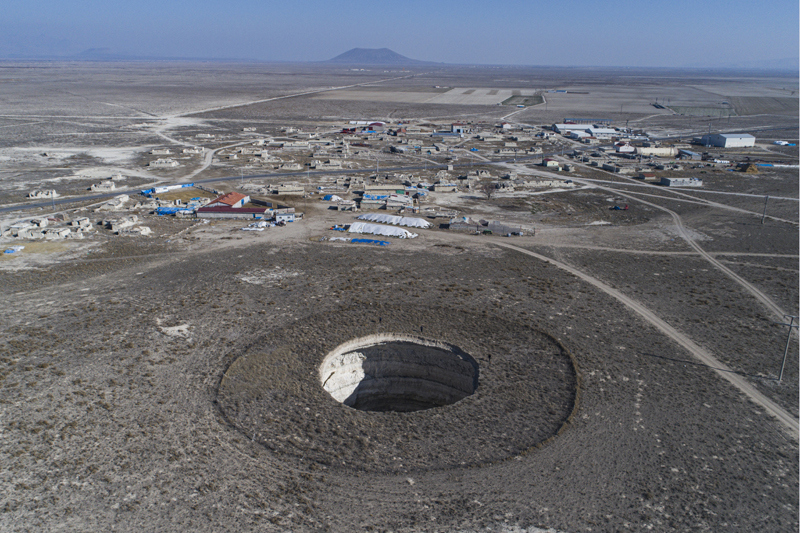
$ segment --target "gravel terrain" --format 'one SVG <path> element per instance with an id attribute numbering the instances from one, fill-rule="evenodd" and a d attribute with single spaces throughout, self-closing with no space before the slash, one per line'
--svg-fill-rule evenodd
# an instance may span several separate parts
<path id="1" fill-rule="evenodd" d="M 567 531 L 622 529 L 796 529 L 797 448 L 771 420 L 707 369 L 691 363 L 680 349 L 611 299 L 556 268 L 492 247 L 480 239 L 457 244 L 409 242 L 387 250 L 348 245 L 300 242 L 213 251 L 198 247 L 128 265 L 108 250 L 103 273 L 88 276 L 80 270 L 6 302 L 3 312 L 3 391 L 7 438 L 3 442 L 3 529 L 54 528 L 152 528 L 316 530 L 369 529 L 476 529 L 494 524 L 553 527 Z M 413 332 L 420 324 L 428 334 L 470 349 L 482 360 L 494 353 L 491 365 L 482 366 L 486 390 L 408 427 L 409 419 L 420 414 L 366 416 L 335 403 L 316 381 L 325 346 L 384 327 Z M 580 375 L 580 400 L 574 417 L 555 438 L 534 446 L 557 430 L 571 408 L 548 396 L 557 412 L 545 415 L 533 436 L 521 431 L 537 417 L 514 418 L 514 406 L 503 407 L 502 372 L 535 372 L 522 363 L 530 349 L 493 352 L 494 341 L 517 342 L 529 335 L 573 353 Z M 253 353 L 280 357 L 259 371 L 279 383 L 282 392 L 263 399 L 255 411 L 238 410 L 254 398 L 220 381 L 230 364 Z M 507 431 L 510 447 L 500 448 L 484 427 Z M 520 383 L 534 394 L 544 391 L 546 374 Z M 252 439 L 241 428 L 284 428 Z M 385 467 L 386 450 L 394 448 L 401 466 Z M 150 246 L 124 253 L 142 257 L 154 251 Z M 460 446 L 467 465 L 452 467 Z M 258 421 L 258 412 L 288 415 Z"/>
<path id="2" fill-rule="evenodd" d="M 351 224 L 355 214 L 333 210 L 317 196 L 269 197 L 304 212 L 303 220 L 261 232 L 241 230 L 245 221 L 204 221 L 136 213 L 152 236 L 116 236 L 95 223 L 128 212 L 93 212 L 97 199 L 65 204 L 71 218 L 91 216 L 94 229 L 83 239 L 24 241 L 3 236 L 3 246 L 25 243 L 25 250 L 0 256 L 0 531 L 392 531 L 397 532 L 798 531 L 798 436 L 786 430 L 798 417 L 798 345 L 794 337 L 783 382 L 776 381 L 786 336 L 774 309 L 798 314 L 798 169 L 761 166 L 758 175 L 716 169 L 702 164 L 681 171 L 705 179 L 703 190 L 655 188 L 578 163 L 570 174 L 578 187 L 497 193 L 490 200 L 477 191 L 430 192 L 423 204 L 525 230 L 525 236 L 477 235 L 436 226 L 384 247 L 328 240 L 333 224 Z M 4 93 L 0 103 L 0 204 L 11 210 L 31 188 L 52 188 L 69 195 L 119 171 L 127 177 L 117 187 L 198 179 L 225 193 L 245 186 L 248 169 L 248 158 L 224 159 L 233 149 L 291 126 L 318 132 L 339 130 L 343 120 L 418 117 L 446 127 L 450 120 L 482 122 L 486 131 L 502 120 L 542 125 L 582 116 L 605 118 L 659 135 L 693 136 L 708 131 L 709 117 L 677 115 L 651 106 L 651 99 L 673 98 L 676 106 L 702 108 L 729 99 L 740 116 L 711 120 L 714 130 L 755 132 L 760 145 L 746 151 L 712 151 L 714 157 L 797 164 L 797 148 L 771 146 L 771 139 L 797 140 L 797 106 L 784 99 L 798 78 L 749 73 L 668 70 L 438 67 L 357 71 L 324 65 L 10 63 L 0 73 Z M 361 411 L 340 404 L 322 386 L 319 367 L 329 352 L 347 341 L 384 333 L 445 343 L 462 349 L 477 364 L 477 389 L 454 404 L 412 412 Z M 413 103 L 456 88 L 535 91 L 567 89 L 543 105 L 528 107 Z M 531 161 L 492 164 L 469 157 L 467 143 L 448 155 L 476 170 L 564 179 Z M 169 171 L 145 170 L 152 147 L 179 149 L 197 143 L 209 151 Z M 380 154 L 380 167 L 428 164 L 414 179 L 434 180 L 433 157 Z M 1 225 L 50 214 L 43 208 L 4 212 Z M 345 162 L 374 170 L 378 145 Z M 322 156 L 283 150 L 280 161 L 304 163 Z M 553 152 L 573 145 L 561 139 L 540 145 Z M 701 350 L 714 357 L 724 371 L 697 359 Z M 257 184 L 294 181 L 295 177 L 251 179 Z M 295 178 L 315 188 L 317 178 L 303 172 Z M 770 217 L 760 224 L 765 195 Z"/>

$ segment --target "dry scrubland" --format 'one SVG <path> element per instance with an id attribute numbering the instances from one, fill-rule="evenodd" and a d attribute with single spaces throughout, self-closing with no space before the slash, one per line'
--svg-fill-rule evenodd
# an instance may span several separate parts
<path id="1" fill-rule="evenodd" d="M 553 528 L 559 531 L 797 531 L 798 444 L 775 419 L 616 299 L 553 265 L 495 245 L 508 242 L 573 266 L 636 299 L 797 417 L 798 351 L 793 341 L 783 383 L 776 381 L 785 334 L 767 308 L 685 243 L 666 208 L 676 213 L 695 242 L 786 310 L 796 315 L 798 296 L 797 201 L 772 199 L 769 214 L 790 223 L 711 205 L 706 200 L 760 214 L 763 198 L 634 187 L 622 177 L 582 166 L 574 176 L 613 182 L 613 190 L 585 189 L 536 195 L 433 194 L 433 201 L 472 217 L 537 226 L 536 237 L 474 236 L 436 228 L 383 248 L 319 240 L 331 224 L 352 222 L 352 214 L 329 211 L 315 199 L 285 199 L 307 215 L 304 221 L 258 234 L 240 231 L 242 222 L 200 223 L 142 213 L 153 237 L 117 237 L 102 229 L 83 241 L 29 243 L 29 250 L 0 260 L 2 295 L 0 350 L 0 530 L 62 530 L 466 531 Z M 7 133 L 0 151 L 0 202 L 19 203 L 19 192 L 48 182 L 76 192 L 89 181 L 49 179 L 117 167 L 127 171 L 126 184 L 150 183 L 140 155 L 152 146 L 180 147 L 202 131 L 215 131 L 214 147 L 246 141 L 240 130 L 251 123 L 271 135 L 294 122 L 328 128 L 339 119 L 417 117 L 494 121 L 513 112 L 512 120 L 542 125 L 592 111 L 594 99 L 613 98 L 598 110 L 662 134 L 704 132 L 708 120 L 645 108 L 649 99 L 670 97 L 698 107 L 726 98 L 742 114 L 721 121 L 773 139 L 796 134 L 796 108 L 780 99 L 794 79 L 655 71 L 637 74 L 567 69 L 448 69 L 358 72 L 324 67 L 229 65 L 52 65 L 16 66 L 0 118 Z M 336 402 L 320 385 L 319 365 L 330 350 L 349 339 L 387 331 L 441 340 L 465 349 L 480 365 L 476 393 L 450 406 L 410 413 L 360 412 Z M 547 108 L 413 103 L 419 94 L 440 95 L 454 87 L 494 89 L 574 87 Z M 797 198 L 797 169 L 763 169 L 757 176 L 703 169 L 706 190 Z M 346 100 L 307 97 L 258 102 L 277 95 L 362 83 L 370 86 L 348 90 Z M 768 147 L 761 155 L 797 161 L 797 148 Z M 198 177 L 236 175 L 235 167 L 213 164 Z M 201 166 L 199 160 L 160 177 L 179 179 Z M 643 95 L 628 112 L 617 110 L 633 90 Z M 27 153 L 81 153 L 73 159 Z M 621 202 L 632 205 L 629 211 L 608 210 Z M 39 100 L 23 97 L 35 86 Z"/>
<path id="2" fill-rule="evenodd" d="M 228 252 L 188 253 L 117 268 L 88 282 L 80 271 L 59 282 L 58 298 L 47 288 L 26 292 L 25 302 L 9 303 L 4 312 L 6 367 L 3 381 L 8 438 L 4 439 L 5 528 L 44 527 L 54 515 L 68 528 L 99 527 L 124 522 L 127 527 L 165 529 L 177 523 L 200 529 L 265 527 L 340 530 L 355 522 L 376 529 L 474 528 L 499 522 L 556 526 L 563 530 L 655 525 L 660 529 L 715 529 L 721 515 L 731 527 L 779 529 L 795 527 L 796 447 L 764 414 L 706 368 L 692 364 L 681 350 L 606 296 L 581 285 L 556 268 L 486 246 L 435 246 L 427 250 L 388 250 L 300 243 L 285 247 L 254 247 L 242 258 Z M 423 323 L 426 335 L 458 341 L 482 363 L 478 394 L 456 405 L 418 414 L 361 413 L 338 404 L 319 386 L 316 368 L 327 348 L 346 338 L 385 328 L 413 331 Z M 558 430 L 574 402 L 550 389 L 570 385 L 559 371 L 536 374 L 538 356 L 526 338 L 536 328 L 556 337 L 577 359 L 581 386 L 578 411 L 559 436 L 539 448 L 534 446 Z M 230 364 L 249 354 L 266 354 L 265 365 L 234 388 L 220 379 Z"/>

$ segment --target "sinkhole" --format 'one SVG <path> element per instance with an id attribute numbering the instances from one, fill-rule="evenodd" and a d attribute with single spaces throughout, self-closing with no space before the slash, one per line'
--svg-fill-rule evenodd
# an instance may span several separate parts
<path id="1" fill-rule="evenodd" d="M 389 412 L 410 412 L 424 410 L 453 404 L 473 394 L 478 387 L 479 367 L 474 359 L 458 347 L 439 341 L 406 335 L 383 333 L 352 340 L 338 346 L 325 357 L 320 367 L 320 378 L 322 386 L 335 400 L 357 410 Z"/>

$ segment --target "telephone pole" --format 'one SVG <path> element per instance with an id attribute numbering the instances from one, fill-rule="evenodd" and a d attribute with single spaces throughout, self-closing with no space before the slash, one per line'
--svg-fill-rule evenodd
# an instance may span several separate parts
<path id="1" fill-rule="evenodd" d="M 786 318 L 790 318 L 790 323 L 777 323 L 781 325 L 788 326 L 788 331 L 785 349 L 781 367 L 778 382 L 782 381 L 782 377 L 784 372 L 786 362 L 791 339 L 792 332 L 792 328 L 798 328 L 798 324 L 794 324 L 794 320 L 798 318 L 798 316 L 788 315 L 784 315 L 784 319 Z"/>

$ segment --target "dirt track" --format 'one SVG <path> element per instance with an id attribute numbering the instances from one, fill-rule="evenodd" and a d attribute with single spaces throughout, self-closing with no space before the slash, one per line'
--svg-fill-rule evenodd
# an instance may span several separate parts
<path id="1" fill-rule="evenodd" d="M 619 291 L 596 279 L 568 265 L 534 252 L 506 243 L 499 242 L 495 244 L 553 264 L 577 276 L 623 303 L 641 316 L 683 347 L 695 357 L 733 385 L 757 404 L 762 407 L 782 424 L 788 435 L 797 440 L 800 427 L 798 420 L 761 393 L 736 373 L 695 343 L 688 337 L 669 325 L 643 305 L 626 296 Z"/>

